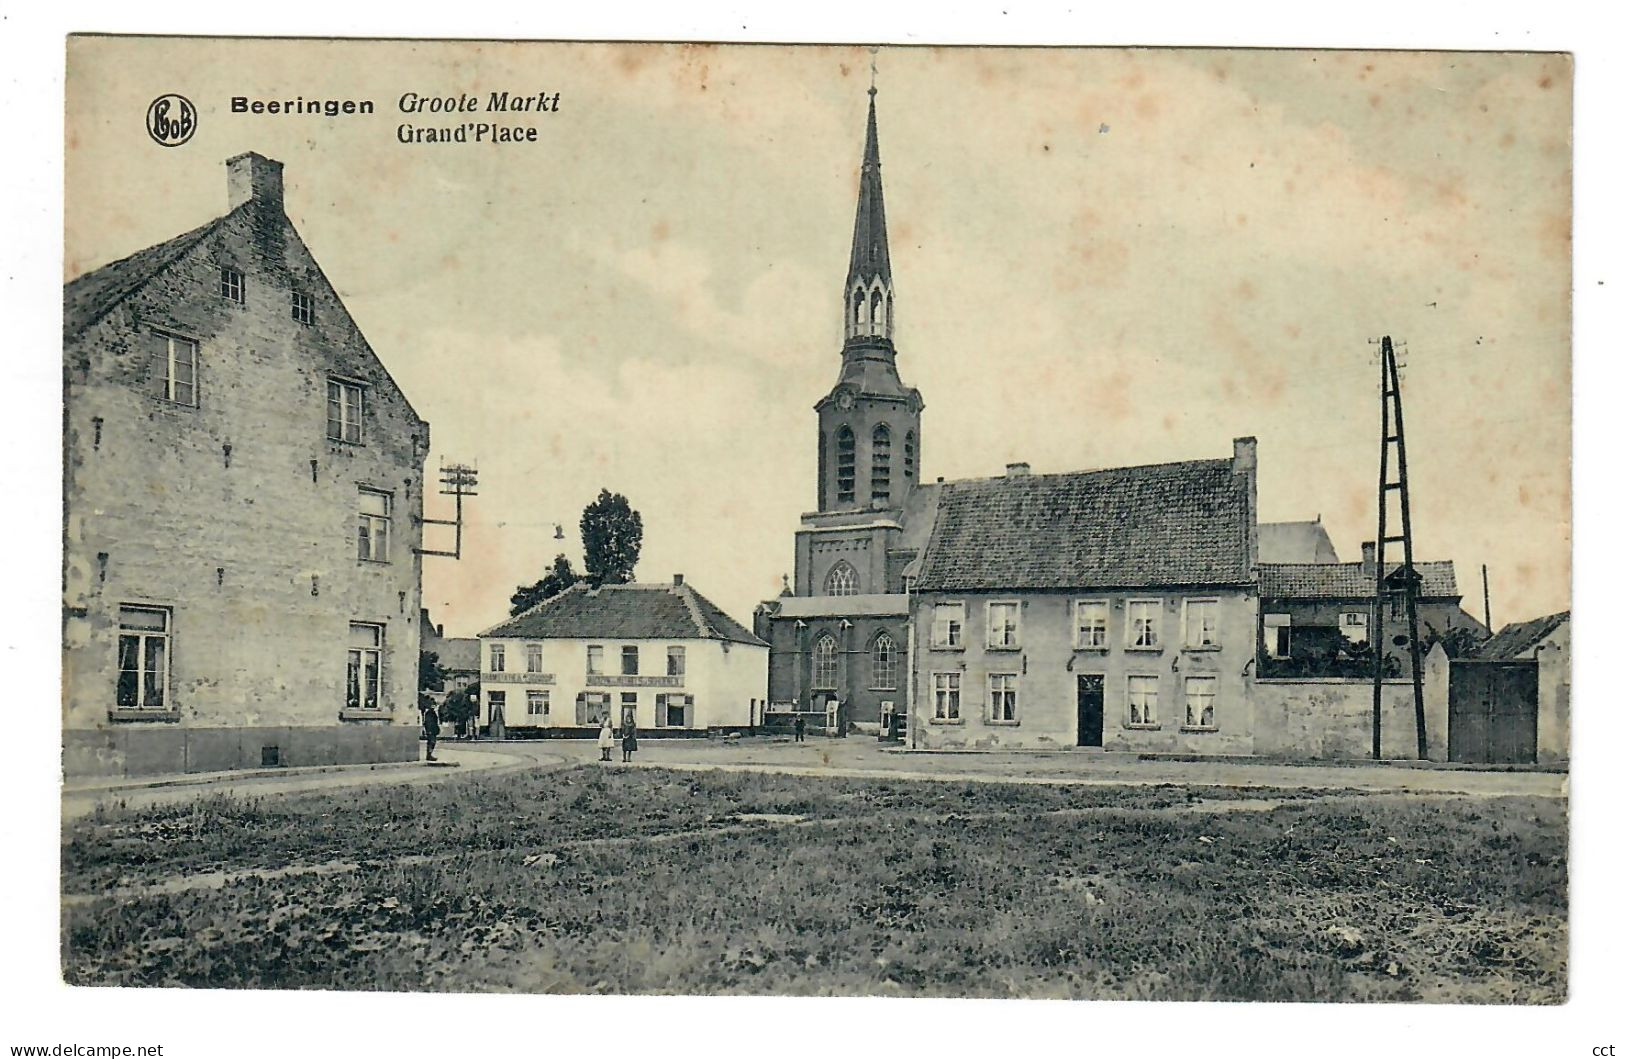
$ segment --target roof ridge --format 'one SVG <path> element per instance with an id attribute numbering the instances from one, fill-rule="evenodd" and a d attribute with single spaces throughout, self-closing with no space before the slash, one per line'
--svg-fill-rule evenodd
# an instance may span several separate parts
<path id="1" fill-rule="evenodd" d="M 1108 474 L 1122 472 L 1151 470 L 1160 468 L 1205 465 L 1230 465 L 1233 459 L 1226 457 L 1167 461 L 1157 463 L 1128 465 L 1080 470 L 1031 473 L 1020 475 L 999 474 L 950 480 L 931 484 L 951 486 L 1003 482 L 1017 482 Z"/>
<path id="2" fill-rule="evenodd" d="M 544 608 L 554 603 L 578 588 L 586 588 L 586 582 L 579 580 L 568 587 L 557 593 L 544 599 L 523 611 L 511 615 L 505 619 L 476 634 L 476 639 L 494 634 L 496 630 L 511 623 L 530 616 Z"/>
<path id="3" fill-rule="evenodd" d="M 694 591 L 688 584 L 673 584 L 669 585 L 669 590 L 683 600 L 687 611 L 703 638 L 716 638 L 716 632 L 706 620 L 698 603 L 694 598 Z"/>
<path id="4" fill-rule="evenodd" d="M 190 230 L 142 248 L 76 276 L 64 284 L 64 296 L 73 288 L 121 266 L 126 266 L 142 255 L 159 251 L 152 266 L 126 290 L 118 291 L 81 320 L 69 322 L 64 311 L 65 338 L 75 338 L 87 331 L 118 306 L 138 294 L 154 279 L 196 246 L 231 216 L 249 204 L 244 203 Z"/>

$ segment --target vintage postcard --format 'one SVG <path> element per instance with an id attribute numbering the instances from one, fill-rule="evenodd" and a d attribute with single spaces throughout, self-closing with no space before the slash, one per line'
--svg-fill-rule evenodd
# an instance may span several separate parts
<path id="1" fill-rule="evenodd" d="M 77 36 L 66 41 L 61 977 L 76 987 L 1555 1005 L 1569 996 L 1571 58 L 1558 53 L 745 45 Z"/>

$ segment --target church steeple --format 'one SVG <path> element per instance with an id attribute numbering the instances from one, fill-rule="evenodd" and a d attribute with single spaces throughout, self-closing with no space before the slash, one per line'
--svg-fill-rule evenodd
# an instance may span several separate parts
<path id="1" fill-rule="evenodd" d="M 815 407 L 819 416 L 819 511 L 901 510 L 918 482 L 921 451 L 920 414 L 924 406 L 918 391 L 906 385 L 898 375 L 892 339 L 895 307 L 880 170 L 875 91 L 871 85 L 866 136 L 849 268 L 842 300 L 845 321 L 840 373 L 834 387 Z"/>
<path id="2" fill-rule="evenodd" d="M 862 165 L 850 263 L 844 294 L 845 336 L 849 344 L 855 340 L 879 339 L 890 340 L 892 336 L 895 298 L 890 266 L 880 165 L 875 97 L 876 89 L 870 85 L 866 140 Z"/>

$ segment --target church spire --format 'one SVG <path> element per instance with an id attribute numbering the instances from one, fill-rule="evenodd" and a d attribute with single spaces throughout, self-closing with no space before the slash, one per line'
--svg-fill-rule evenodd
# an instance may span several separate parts
<path id="1" fill-rule="evenodd" d="M 871 84 L 865 148 L 861 171 L 851 257 L 844 298 L 845 334 L 848 341 L 877 338 L 890 340 L 893 329 L 894 294 L 889 258 L 879 154 L 875 96 L 877 90 Z"/>

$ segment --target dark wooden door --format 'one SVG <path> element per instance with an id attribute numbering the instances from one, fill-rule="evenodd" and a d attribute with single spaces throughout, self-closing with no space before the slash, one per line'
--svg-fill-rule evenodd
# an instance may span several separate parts
<path id="1" fill-rule="evenodd" d="M 1104 694 L 1104 674 L 1080 674 L 1077 679 L 1078 683 L 1078 745 L 1098 747 L 1103 746 Z"/>
<path id="2" fill-rule="evenodd" d="M 1538 669 L 1536 662 L 1525 660 L 1453 660 L 1450 673 L 1448 757 L 1451 761 L 1489 763 L 1534 763 L 1537 757 Z"/>

